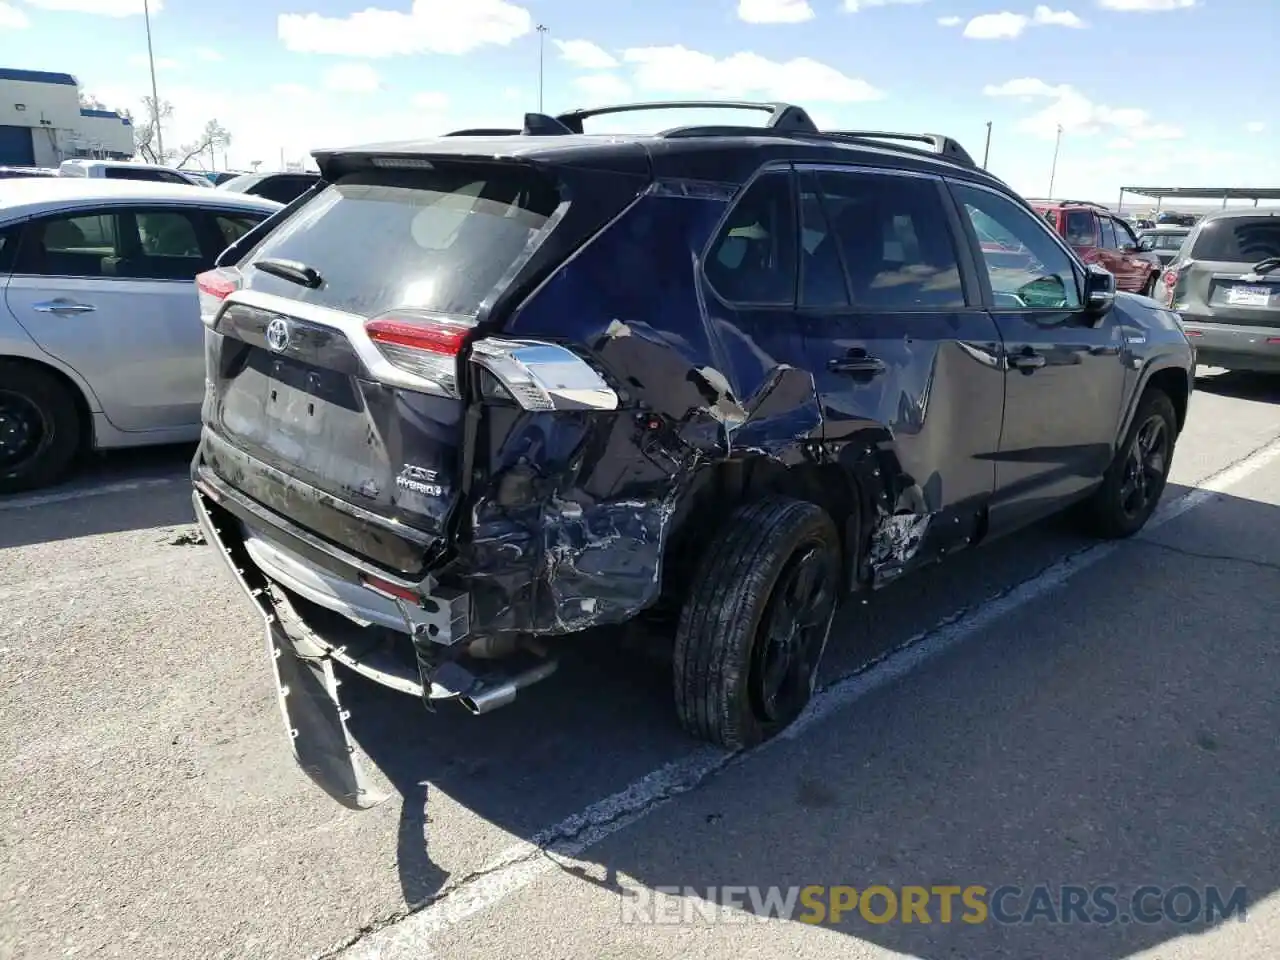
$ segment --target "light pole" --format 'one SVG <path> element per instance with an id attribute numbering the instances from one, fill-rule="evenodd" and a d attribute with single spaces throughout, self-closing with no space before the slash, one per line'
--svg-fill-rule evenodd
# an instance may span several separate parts
<path id="1" fill-rule="evenodd" d="M 163 146 L 160 116 L 160 104 L 158 98 L 149 13 L 149 5 L 148 0 L 143 0 L 145 29 L 147 41 L 150 76 L 152 92 L 152 113 L 153 131 L 156 139 L 157 149 L 157 159 L 160 164 L 164 163 L 165 156 Z"/>
<path id="2" fill-rule="evenodd" d="M 538 110 L 541 114 L 543 110 L 544 68 L 544 47 L 545 35 L 549 32 L 549 28 L 543 24 L 539 24 L 535 27 L 538 33 L 539 47 L 538 88 Z"/>
<path id="3" fill-rule="evenodd" d="M 984 150 L 983 169 L 987 169 L 988 163 L 990 146 L 991 142 L 992 128 L 993 125 L 991 121 L 986 121 L 986 137 Z"/>
<path id="4" fill-rule="evenodd" d="M 1054 186 L 1056 177 L 1056 168 L 1058 160 L 1060 145 L 1063 131 L 1063 127 L 1060 123 L 1057 127 L 1057 131 L 1049 184 L 1049 189 L 1048 198 L 1053 199 Z"/>

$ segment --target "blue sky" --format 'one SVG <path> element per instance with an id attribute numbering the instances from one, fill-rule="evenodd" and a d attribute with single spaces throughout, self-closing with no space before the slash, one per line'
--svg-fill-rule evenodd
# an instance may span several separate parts
<path id="1" fill-rule="evenodd" d="M 1113 201 L 1121 184 L 1273 185 L 1280 180 L 1280 127 L 1270 98 L 1279 78 L 1270 39 L 1280 35 L 1280 5 L 1272 0 L 847 0 L 359 0 L 225 0 L 214 7 L 191 0 L 151 0 L 159 93 L 176 108 L 167 143 L 190 140 L 211 116 L 231 130 L 230 165 L 302 159 L 312 147 L 427 135 L 460 126 L 517 123 L 522 111 L 537 107 L 539 23 L 545 24 L 544 100 L 547 111 L 600 102 L 706 96 L 786 100 L 802 104 L 824 125 L 948 133 L 980 158 L 988 120 L 993 123 L 990 168 L 1028 196 L 1047 192 L 1057 125 L 1064 127 L 1055 194 Z M 149 88 L 141 0 L 0 0 L 0 65 L 69 72 L 108 106 L 134 109 Z M 685 122 L 648 115 L 593 129 L 636 129 Z"/>

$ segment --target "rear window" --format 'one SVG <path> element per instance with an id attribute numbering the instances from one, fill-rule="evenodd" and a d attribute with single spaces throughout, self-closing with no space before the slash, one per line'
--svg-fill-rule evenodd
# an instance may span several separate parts
<path id="1" fill-rule="evenodd" d="M 171 177 L 160 172 L 147 169 L 140 169 L 120 167 L 107 167 L 104 174 L 106 178 L 117 179 L 138 180 L 154 182 L 183 182 L 181 178 Z"/>
<path id="2" fill-rule="evenodd" d="M 253 272 L 249 280 L 252 288 L 370 317 L 400 307 L 471 317 L 521 256 L 557 206 L 560 196 L 552 183 L 522 167 L 490 165 L 451 170 L 383 170 L 348 175 L 337 180 L 267 236 L 249 261 L 267 258 L 296 260 L 316 270 L 325 282 L 315 291 L 261 272 Z"/>
<path id="3" fill-rule="evenodd" d="M 1140 241 L 1140 249 L 1152 251 L 1176 251 L 1180 249 L 1188 233 L 1161 233 L 1159 234 L 1148 234 L 1143 236 Z"/>
<path id="4" fill-rule="evenodd" d="M 1236 217 L 1213 220 L 1203 223 L 1190 256 L 1198 260 L 1235 262 L 1252 264 L 1267 258 L 1280 256 L 1280 217 L 1266 216 Z"/>

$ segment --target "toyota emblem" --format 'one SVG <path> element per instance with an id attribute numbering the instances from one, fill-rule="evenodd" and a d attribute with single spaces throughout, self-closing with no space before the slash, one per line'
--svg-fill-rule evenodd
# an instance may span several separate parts
<path id="1" fill-rule="evenodd" d="M 273 352 L 280 353 L 286 350 L 290 343 L 290 331 L 288 323 L 283 318 L 275 318 L 270 321 L 266 329 L 266 341 L 268 346 Z"/>

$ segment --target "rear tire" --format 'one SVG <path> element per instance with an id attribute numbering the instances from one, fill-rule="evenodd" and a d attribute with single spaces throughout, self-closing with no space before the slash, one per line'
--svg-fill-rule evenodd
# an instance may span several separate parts
<path id="1" fill-rule="evenodd" d="M 674 682 L 677 713 L 682 726 L 694 736 L 732 750 L 747 748 L 771 737 L 794 721 L 810 701 L 837 607 L 842 554 L 836 529 L 829 515 L 814 503 L 775 496 L 740 507 L 706 548 L 681 611 L 674 647 Z"/>
<path id="2" fill-rule="evenodd" d="M 64 385 L 48 373 L 24 364 L 0 361 L 0 494 L 40 488 L 55 482 L 65 474 L 80 451 L 83 424 L 74 398 Z"/>
<path id="3" fill-rule="evenodd" d="M 1099 489 L 1081 505 L 1081 517 L 1087 530 L 1094 535 L 1106 539 L 1118 539 L 1130 536 L 1142 529 L 1155 510 L 1166 486 L 1177 437 L 1177 415 L 1169 396 L 1160 389 L 1149 389 L 1142 398 L 1124 441 L 1119 447 Z"/>

